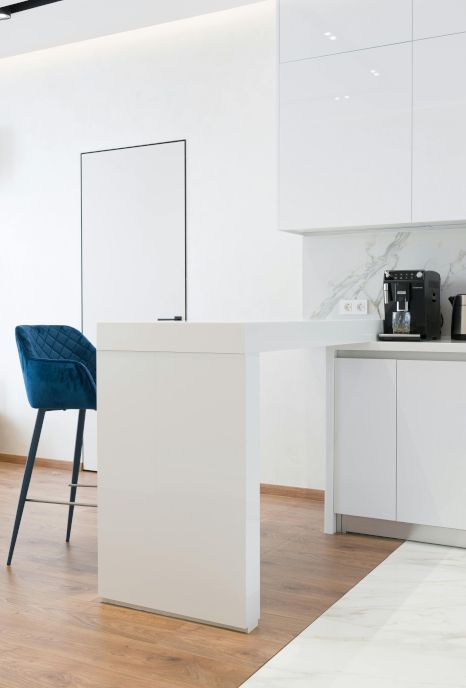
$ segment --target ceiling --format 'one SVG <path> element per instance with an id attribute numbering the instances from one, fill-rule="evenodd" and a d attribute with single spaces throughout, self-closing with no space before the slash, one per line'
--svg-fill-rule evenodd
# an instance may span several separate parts
<path id="1" fill-rule="evenodd" d="M 254 3 L 260 0 L 63 0 L 59 2 L 16 14 L 9 21 L 0 21 L 0 59 L 36 50 L 57 46 L 176 20 Z M 0 0 L 0 6 L 16 4 L 22 0 Z"/>

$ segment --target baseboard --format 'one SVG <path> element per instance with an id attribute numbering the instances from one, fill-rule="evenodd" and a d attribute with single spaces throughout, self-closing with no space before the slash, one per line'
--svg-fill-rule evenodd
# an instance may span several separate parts
<path id="1" fill-rule="evenodd" d="M 397 539 L 454 547 L 466 548 L 466 531 L 462 530 L 433 526 L 428 526 L 360 517 L 348 516 L 342 516 L 342 531 Z"/>
<path id="2" fill-rule="evenodd" d="M 41 458 L 37 457 L 34 465 L 61 470 L 71 470 L 73 462 L 68 460 L 61 460 Z M 26 464 L 27 456 L 2 453 L 0 453 L 0 462 L 22 465 Z"/>
<path id="3" fill-rule="evenodd" d="M 300 498 L 310 499 L 315 501 L 319 501 L 323 502 L 325 493 L 324 491 L 315 489 L 269 484 L 261 484 L 261 494 L 266 494 L 280 496 Z"/>

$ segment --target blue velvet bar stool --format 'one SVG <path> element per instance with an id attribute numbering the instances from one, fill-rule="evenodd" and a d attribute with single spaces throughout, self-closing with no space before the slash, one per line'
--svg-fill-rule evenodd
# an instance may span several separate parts
<path id="1" fill-rule="evenodd" d="M 10 547 L 7 564 L 11 564 L 25 503 L 29 501 L 58 504 L 69 505 L 66 539 L 69 543 L 75 506 L 97 506 L 92 504 L 78 504 L 76 499 L 86 413 L 88 409 L 96 410 L 96 349 L 80 331 L 68 326 L 17 326 L 16 331 L 16 340 L 29 404 L 38 411 L 22 484 Z M 56 502 L 49 500 L 28 500 L 27 496 L 44 419 L 46 411 L 70 410 L 79 410 L 72 474 L 70 498 L 70 502 Z"/>

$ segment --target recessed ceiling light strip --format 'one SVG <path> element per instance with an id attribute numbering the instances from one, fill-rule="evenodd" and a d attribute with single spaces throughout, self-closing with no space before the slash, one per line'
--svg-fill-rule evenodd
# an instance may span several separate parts
<path id="1" fill-rule="evenodd" d="M 0 20 L 5 20 L 10 19 L 12 15 L 21 12 L 38 8 L 50 4 L 63 1 L 61 0 L 26 0 L 19 3 L 7 5 L 0 8 Z"/>

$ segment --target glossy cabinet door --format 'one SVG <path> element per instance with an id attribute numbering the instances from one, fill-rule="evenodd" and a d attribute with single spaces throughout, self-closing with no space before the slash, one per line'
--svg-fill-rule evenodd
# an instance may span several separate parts
<path id="1" fill-rule="evenodd" d="M 296 60 L 412 40 L 412 15 L 411 0 L 280 0 L 280 61 Z"/>
<path id="2" fill-rule="evenodd" d="M 466 362 L 452 361 L 407 361 L 398 361 L 397 422 L 398 426 L 397 499 L 397 521 L 458 529 L 466 529 L 466 373 Z"/>
<path id="3" fill-rule="evenodd" d="M 281 64 L 280 129 L 280 229 L 300 230 L 367 225 L 407 223 L 411 221 L 411 116 L 412 94 L 411 71 L 411 44 L 402 44 L 321 58 Z"/>
<path id="4" fill-rule="evenodd" d="M 334 476 L 334 511 L 339 514 L 395 520 L 396 514 L 396 361 L 379 359 L 342 359 L 336 359 L 335 378 L 335 453 Z"/>
<path id="5" fill-rule="evenodd" d="M 466 4 L 465 0 L 413 0 L 413 36 L 415 40 L 430 37 L 456 33 L 466 31 Z"/>
<path id="6" fill-rule="evenodd" d="M 466 197 L 464 180 L 466 160 L 466 90 L 464 82 L 464 66 L 466 62 L 466 33 L 414 42 L 413 137 L 413 221 L 447 221 L 464 220 L 466 216 Z"/>

